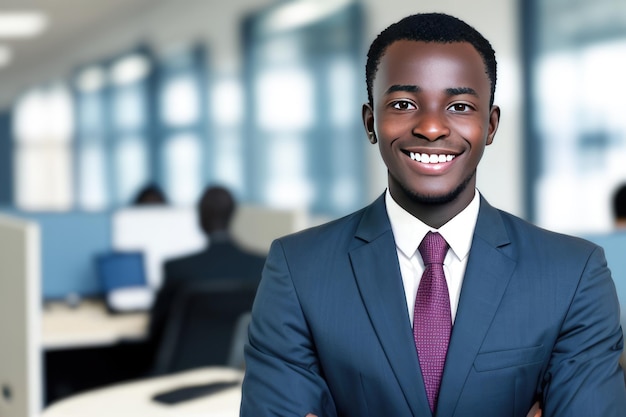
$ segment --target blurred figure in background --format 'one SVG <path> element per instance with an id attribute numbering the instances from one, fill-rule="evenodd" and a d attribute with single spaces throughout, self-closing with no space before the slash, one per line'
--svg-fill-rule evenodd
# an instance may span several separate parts
<path id="1" fill-rule="evenodd" d="M 164 279 L 152 309 L 149 332 L 151 342 L 155 350 L 160 342 L 166 321 L 171 312 L 171 307 L 177 293 L 183 285 L 193 282 L 206 280 L 229 279 L 248 280 L 252 282 L 258 282 L 261 277 L 261 273 L 266 257 L 248 251 L 240 247 L 233 239 L 229 230 L 232 218 L 236 209 L 236 203 L 232 195 L 226 188 L 218 186 L 211 186 L 206 189 L 198 204 L 198 214 L 201 227 L 208 239 L 208 246 L 200 252 L 167 261 L 164 266 Z"/>
<path id="2" fill-rule="evenodd" d="M 613 207 L 614 225 L 616 229 L 626 229 L 626 184 L 621 184 L 616 190 L 613 196 Z"/>
<path id="3" fill-rule="evenodd" d="M 152 183 L 147 185 L 139 191 L 137 195 L 134 200 L 133 205 L 142 205 L 163 204 L 167 204 L 167 200 L 163 191 L 157 184 Z"/>

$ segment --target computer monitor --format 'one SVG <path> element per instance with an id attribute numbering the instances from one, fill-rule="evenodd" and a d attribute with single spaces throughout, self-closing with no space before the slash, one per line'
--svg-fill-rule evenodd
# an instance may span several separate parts
<path id="1" fill-rule="evenodd" d="M 151 308 L 154 296 L 154 290 L 147 285 L 143 252 L 138 251 L 132 252 L 121 252 L 113 251 L 97 255 L 95 262 L 97 274 L 102 287 L 107 305 L 111 312 L 147 311 Z"/>
<path id="2" fill-rule="evenodd" d="M 0 398 L 0 417 L 32 417 L 39 416 L 42 405 L 42 386 L 40 307 L 41 303 L 40 276 L 40 231 L 36 223 L 3 215 L 0 215 Z"/>
<path id="3" fill-rule="evenodd" d="M 99 280 L 105 293 L 116 290 L 120 288 L 135 287 L 144 287 L 146 283 L 143 252 L 107 252 L 109 253 L 99 254 L 96 258 L 96 269 Z"/>
<path id="4" fill-rule="evenodd" d="M 191 208 L 165 207 L 129 207 L 114 212 L 111 219 L 112 237 L 112 248 L 116 251 L 140 251 L 144 253 L 146 265 L 147 284 L 156 290 L 161 286 L 163 263 L 168 259 L 201 250 L 206 244 L 206 239 L 199 226 L 195 209 Z"/>

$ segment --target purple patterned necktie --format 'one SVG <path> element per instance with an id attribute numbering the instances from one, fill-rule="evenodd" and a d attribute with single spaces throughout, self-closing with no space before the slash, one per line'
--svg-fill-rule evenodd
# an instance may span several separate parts
<path id="1" fill-rule="evenodd" d="M 435 410 L 451 332 L 451 314 L 449 294 L 443 268 L 443 262 L 448 249 L 448 245 L 444 238 L 438 233 L 429 232 L 419 246 L 425 269 L 420 282 L 415 301 L 413 334 L 431 412 Z"/>

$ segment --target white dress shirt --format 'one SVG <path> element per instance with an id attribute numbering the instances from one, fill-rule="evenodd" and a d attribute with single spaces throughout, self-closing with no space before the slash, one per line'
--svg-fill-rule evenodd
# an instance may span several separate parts
<path id="1" fill-rule="evenodd" d="M 429 231 L 440 233 L 444 238 L 450 247 L 444 260 L 444 273 L 446 278 L 450 300 L 452 323 L 455 320 L 461 289 L 480 205 L 479 193 L 476 189 L 473 199 L 467 207 L 439 229 L 434 229 L 413 216 L 396 203 L 387 189 L 385 198 L 386 208 L 394 236 L 406 298 L 408 312 L 412 326 L 414 316 L 413 311 L 417 291 L 424 269 L 424 264 L 418 246 Z"/>

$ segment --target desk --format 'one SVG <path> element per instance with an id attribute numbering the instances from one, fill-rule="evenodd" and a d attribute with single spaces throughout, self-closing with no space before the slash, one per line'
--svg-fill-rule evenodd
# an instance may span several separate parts
<path id="1" fill-rule="evenodd" d="M 65 302 L 54 302 L 47 304 L 43 311 L 42 318 L 42 348 L 48 350 L 103 346 L 111 345 L 124 340 L 143 340 L 147 337 L 148 313 L 137 313 L 109 314 L 103 301 L 91 300 L 83 300 L 77 308 L 70 308 Z"/>
<path id="2" fill-rule="evenodd" d="M 151 400 L 154 395 L 185 386 L 199 384 L 222 381 L 243 380 L 243 372 L 235 369 L 218 367 L 209 367 L 163 376 L 114 385 L 106 388 L 89 391 L 60 401 L 45 409 L 41 417 L 109 417 L 113 416 L 152 417 L 168 416 L 185 417 L 238 417 L 239 413 L 241 397 L 241 385 L 236 386 L 217 393 L 172 405 L 161 404 Z"/>

